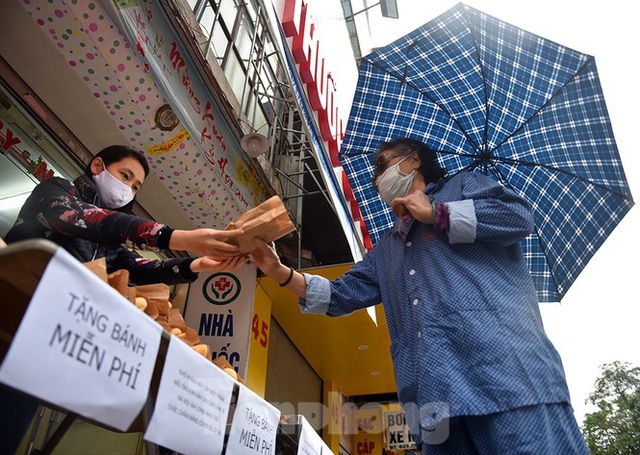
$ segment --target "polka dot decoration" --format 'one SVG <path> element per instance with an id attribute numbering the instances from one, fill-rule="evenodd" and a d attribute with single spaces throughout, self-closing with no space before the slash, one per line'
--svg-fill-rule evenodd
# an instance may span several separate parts
<path id="1" fill-rule="evenodd" d="M 22 0 L 22 4 L 84 83 L 133 147 L 146 152 L 150 147 L 168 143 L 179 131 L 179 127 L 167 133 L 155 127 L 155 111 L 166 102 L 164 97 L 148 72 L 148 68 L 110 18 L 99 1 L 89 0 Z M 223 227 L 246 210 L 235 198 L 211 165 L 207 162 L 196 143 L 189 136 L 168 152 L 146 155 L 153 172 L 169 191 L 179 206 L 198 227 Z M 246 166 L 238 160 L 234 166 L 228 166 L 229 170 L 241 171 L 236 182 L 255 194 L 259 192 L 254 179 L 246 179 Z"/>

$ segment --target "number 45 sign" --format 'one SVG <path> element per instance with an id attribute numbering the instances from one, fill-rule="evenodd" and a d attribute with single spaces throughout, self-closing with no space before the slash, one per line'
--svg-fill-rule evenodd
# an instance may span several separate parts
<path id="1" fill-rule="evenodd" d="M 257 312 L 253 314 L 252 325 L 252 330 L 253 338 L 264 348 L 266 348 L 268 344 L 268 339 L 269 325 Z"/>

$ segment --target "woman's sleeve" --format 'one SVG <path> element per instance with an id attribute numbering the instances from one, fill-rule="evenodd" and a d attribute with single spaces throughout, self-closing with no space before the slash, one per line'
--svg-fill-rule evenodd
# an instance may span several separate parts
<path id="1" fill-rule="evenodd" d="M 514 244 L 527 237 L 534 230 L 534 222 L 532 213 L 526 201 L 511 190 L 486 176 L 475 173 L 466 173 L 462 178 L 462 200 L 445 203 L 449 213 L 449 243 L 471 243 L 478 241 L 507 245 Z"/>
<path id="2" fill-rule="evenodd" d="M 125 269 L 129 271 L 130 281 L 135 285 L 141 285 L 158 283 L 173 284 L 194 282 L 197 278 L 198 274 L 190 270 L 190 264 L 195 259 L 191 258 L 149 259 L 145 258 L 134 252 L 120 247 L 117 253 L 117 257 L 113 264 L 114 271 L 120 269 Z"/>
<path id="3" fill-rule="evenodd" d="M 315 313 L 326 314 L 330 316 L 338 316 L 352 313 L 357 310 L 381 303 L 380 289 L 376 278 L 375 259 L 375 249 L 364 256 L 362 261 L 358 262 L 345 274 L 332 281 L 317 275 L 304 274 L 307 286 L 306 299 L 299 299 L 299 305 L 303 313 Z"/>
<path id="4" fill-rule="evenodd" d="M 101 208 L 83 201 L 76 195 L 76 188 L 68 181 L 58 178 L 52 178 L 43 182 L 36 187 L 30 197 L 30 210 L 36 213 L 37 220 L 49 230 L 65 235 L 77 237 L 112 246 L 122 245 L 139 249 L 167 248 L 171 229 L 162 224 L 132 215 L 116 211 Z"/>

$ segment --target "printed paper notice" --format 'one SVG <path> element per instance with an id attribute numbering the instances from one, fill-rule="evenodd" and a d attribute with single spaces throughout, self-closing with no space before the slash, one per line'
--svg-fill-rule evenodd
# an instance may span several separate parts
<path id="1" fill-rule="evenodd" d="M 139 413 L 147 397 L 160 342 L 162 328 L 63 249 L 59 247 L 48 265 L 33 296 L 0 370 L 0 382 L 58 406 L 122 431 L 127 429 Z"/>
<path id="2" fill-rule="evenodd" d="M 299 439 L 297 455 L 325 455 L 333 453 L 328 448 L 320 436 L 306 419 L 301 418 L 300 422 L 301 426 L 300 439 Z"/>
<path id="3" fill-rule="evenodd" d="M 238 399 L 229 434 L 226 454 L 275 454 L 276 444 L 276 435 L 280 417 L 280 411 L 246 387 L 240 384 Z"/>
<path id="4" fill-rule="evenodd" d="M 235 381 L 210 361 L 196 352 L 180 339 L 172 335 L 167 354 L 153 414 L 144 437 L 146 440 L 178 452 L 193 455 L 222 453 L 228 413 Z"/>

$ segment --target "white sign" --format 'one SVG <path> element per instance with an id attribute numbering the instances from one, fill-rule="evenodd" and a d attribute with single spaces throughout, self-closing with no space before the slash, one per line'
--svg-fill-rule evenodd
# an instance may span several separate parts
<path id="1" fill-rule="evenodd" d="M 238 398 L 229 434 L 226 453 L 237 455 L 248 455 L 259 454 L 264 455 L 275 454 L 277 429 L 279 424 L 280 412 L 277 408 L 261 398 L 241 383 Z"/>
<path id="2" fill-rule="evenodd" d="M 241 378 L 246 378 L 246 370 L 248 359 L 256 280 L 256 268 L 254 264 L 247 264 L 233 272 L 225 272 L 210 274 L 201 273 L 198 279 L 190 285 L 184 319 L 187 325 L 195 329 L 201 341 L 211 347 L 213 360 L 220 356 L 225 356 Z"/>
<path id="3" fill-rule="evenodd" d="M 208 455 L 222 452 L 228 414 L 235 381 L 218 367 L 196 352 L 180 339 L 172 335 L 167 354 L 153 414 L 144 436 L 146 440 L 181 453 L 193 455 Z"/>
<path id="4" fill-rule="evenodd" d="M 59 247 L 48 265 L 34 294 L 0 369 L 0 382 L 40 399 L 122 431 L 127 430 L 141 410 L 146 400 L 161 338 L 162 328 L 63 249 Z"/>
<path id="5" fill-rule="evenodd" d="M 313 428 L 309 422 L 303 417 L 300 420 L 301 429 L 297 453 L 299 455 L 330 455 L 332 452 L 317 432 Z"/>
<path id="6" fill-rule="evenodd" d="M 416 447 L 415 441 L 406 422 L 406 415 L 404 411 L 400 410 L 396 411 L 385 412 L 384 416 L 386 449 L 392 451 L 406 449 L 415 449 Z"/>

